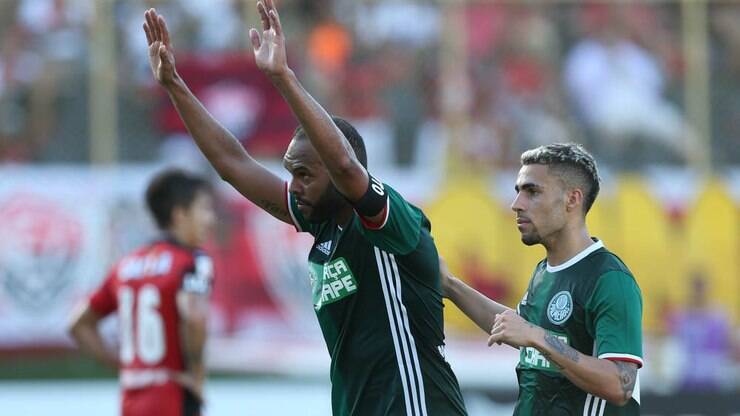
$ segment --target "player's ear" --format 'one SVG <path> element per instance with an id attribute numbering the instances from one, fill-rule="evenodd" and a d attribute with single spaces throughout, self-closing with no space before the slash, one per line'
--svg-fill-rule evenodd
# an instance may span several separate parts
<path id="1" fill-rule="evenodd" d="M 566 210 L 569 212 L 574 210 L 578 210 L 580 211 L 583 204 L 584 196 L 582 189 L 578 188 L 572 188 L 567 191 L 566 196 Z"/>

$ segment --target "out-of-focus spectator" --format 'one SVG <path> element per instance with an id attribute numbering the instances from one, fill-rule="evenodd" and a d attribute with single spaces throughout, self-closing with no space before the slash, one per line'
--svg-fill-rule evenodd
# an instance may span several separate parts
<path id="1" fill-rule="evenodd" d="M 740 4 L 722 3 L 713 9 L 711 15 L 711 26 L 714 36 L 712 61 L 714 69 L 711 77 L 712 87 L 711 94 L 712 100 L 713 153 L 716 162 L 722 165 L 736 164 L 740 163 L 740 27 Z"/>
<path id="2" fill-rule="evenodd" d="M 711 391 L 727 387 L 731 380 L 732 372 L 727 370 L 732 366 L 732 325 L 726 311 L 711 304 L 708 294 L 709 279 L 700 270 L 691 277 L 688 302 L 685 309 L 676 312 L 669 322 L 669 330 L 682 352 L 683 359 L 679 365 L 682 371 L 679 383 L 680 388 L 687 391 Z"/>
<path id="3" fill-rule="evenodd" d="M 18 7 L 18 23 L 35 36 L 36 47 L 51 60 L 76 64 L 83 62 L 82 58 L 85 53 L 87 25 L 94 3 L 84 0 L 20 0 Z"/>
<path id="4" fill-rule="evenodd" d="M 43 60 L 37 53 L 24 47 L 28 37 L 20 26 L 12 26 L 3 32 L 0 44 L 0 161 L 24 161 L 32 158 L 34 151 L 40 144 L 42 131 L 38 131 L 42 121 L 34 123 L 34 118 L 41 108 L 37 105 L 39 93 L 44 93 L 33 87 L 42 76 L 44 64 Z"/>
<path id="5" fill-rule="evenodd" d="M 470 57 L 473 75 L 475 102 L 471 112 L 472 126 L 470 137 L 465 140 L 465 152 L 469 161 L 487 163 L 492 168 L 508 167 L 518 164 L 518 158 L 523 150 L 556 141 L 574 140 L 575 136 L 569 126 L 562 93 L 560 89 L 557 59 L 560 47 L 553 19 L 548 16 L 549 9 L 544 5 L 505 5 L 494 3 L 474 3 L 469 6 L 466 16 L 471 53 Z M 482 16 L 495 22 L 500 27 L 496 30 L 474 29 L 475 23 L 481 20 Z"/>
<path id="6" fill-rule="evenodd" d="M 353 43 L 352 34 L 348 28 L 334 17 L 330 10 L 324 10 L 323 13 L 317 12 L 319 21 L 310 29 L 306 37 L 306 46 L 305 50 L 306 56 L 304 69 L 311 88 L 317 90 L 317 99 L 328 104 L 328 110 L 334 112 L 341 108 L 343 92 L 342 81 L 348 76 L 348 68 L 353 51 Z"/>
<path id="7" fill-rule="evenodd" d="M 419 68 L 416 64 L 418 57 L 417 52 L 407 50 L 404 46 L 388 44 L 380 53 L 379 58 L 384 77 L 381 92 L 381 97 L 384 103 L 385 114 L 391 125 L 394 147 L 393 152 L 399 165 L 406 166 L 414 164 L 419 131 L 425 115 L 425 106 Z"/>
<path id="8" fill-rule="evenodd" d="M 330 78 L 338 75 L 345 69 L 352 52 L 352 42 L 351 35 L 345 26 L 341 24 L 331 17 L 317 24 L 309 34 L 307 44 L 308 50 L 309 62 L 319 70 Z"/>
<path id="9" fill-rule="evenodd" d="M 567 53 L 564 66 L 564 83 L 579 115 L 598 139 L 595 144 L 596 152 L 608 161 L 614 163 L 631 160 L 640 160 L 638 153 L 646 154 L 654 161 L 671 162 L 690 158 L 696 144 L 696 139 L 677 106 L 666 99 L 664 95 L 666 75 L 659 59 L 649 51 L 632 40 L 625 24 L 622 6 L 599 4 L 585 7 L 581 16 L 586 35 Z M 646 152 L 638 152 L 634 146 L 635 142 L 645 147 Z"/>
<path id="10" fill-rule="evenodd" d="M 210 52 L 235 50 L 240 46 L 244 46 L 247 38 L 246 27 L 243 21 L 243 6 L 246 2 L 239 0 L 211 0 L 207 1 L 197 0 L 180 0 L 182 9 L 187 13 L 190 21 L 194 23 L 195 41 L 195 49 Z"/>
<path id="11" fill-rule="evenodd" d="M 413 48 L 419 48 L 429 46 L 437 40 L 441 29 L 441 19 L 440 8 L 431 2 L 415 0 L 397 0 L 393 1 L 367 1 L 356 8 L 355 29 L 359 39 L 370 46 L 377 46 L 389 42 L 407 45 Z"/>

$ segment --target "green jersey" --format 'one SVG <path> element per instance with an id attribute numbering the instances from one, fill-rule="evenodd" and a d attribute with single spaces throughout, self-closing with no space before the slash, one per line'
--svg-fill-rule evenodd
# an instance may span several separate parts
<path id="1" fill-rule="evenodd" d="M 581 353 L 605 359 L 631 361 L 642 367 L 642 300 L 640 290 L 631 273 L 620 259 L 604 248 L 602 241 L 598 241 L 564 264 L 552 267 L 544 260 L 537 265 L 525 294 L 517 309 L 520 315 L 528 321 L 544 328 Z M 619 407 L 580 389 L 559 372 L 557 366 L 549 361 L 535 348 L 527 347 L 520 350 L 520 360 L 516 370 L 520 391 L 514 415 L 591 415 L 595 416 L 612 415 L 639 415 L 639 376 L 636 383 L 632 399 L 624 407 Z"/>
<path id="2" fill-rule="evenodd" d="M 466 411 L 457 380 L 444 355 L 443 310 L 437 250 L 430 234 L 431 224 L 421 210 L 407 202 L 391 187 L 384 185 L 378 189 L 387 194 L 384 222 L 376 227 L 367 223 L 356 212 L 344 229 L 333 220 L 317 224 L 308 222 L 299 212 L 294 196 L 288 192 L 289 209 L 298 230 L 311 233 L 316 239 L 308 259 L 314 307 L 331 359 L 332 405 L 333 415 L 465 415 Z"/>

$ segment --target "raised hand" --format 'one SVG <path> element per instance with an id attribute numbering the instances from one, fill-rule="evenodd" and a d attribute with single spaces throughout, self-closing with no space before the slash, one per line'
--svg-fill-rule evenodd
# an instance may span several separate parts
<path id="1" fill-rule="evenodd" d="M 150 67 L 155 78 L 161 85 L 166 86 L 170 85 L 178 78 L 175 68 L 175 61 L 168 30 L 163 16 L 159 15 L 154 8 L 145 11 L 145 22 L 143 26 L 148 41 Z"/>
<path id="2" fill-rule="evenodd" d="M 261 0 L 257 2 L 257 8 L 261 18 L 263 31 L 261 36 L 257 29 L 250 29 L 250 38 L 254 51 L 255 61 L 259 69 L 267 75 L 272 77 L 287 74 L 290 70 L 287 63 L 287 58 L 285 46 L 285 40 L 280 22 L 279 16 L 273 0 Z"/>

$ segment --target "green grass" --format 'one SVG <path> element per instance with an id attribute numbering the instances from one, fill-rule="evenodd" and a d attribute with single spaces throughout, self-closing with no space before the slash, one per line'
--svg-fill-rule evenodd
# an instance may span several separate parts
<path id="1" fill-rule="evenodd" d="M 18 355 L 0 359 L 0 380 L 48 379 L 68 378 L 73 379 L 93 379 L 116 378 L 116 372 L 99 364 L 92 359 L 76 354 L 69 353 L 52 355 L 44 354 Z"/>
<path id="2" fill-rule="evenodd" d="M 49 353 L 15 354 L 0 354 L 0 381 L 17 380 L 81 379 L 117 379 L 117 372 L 98 363 L 94 360 L 81 354 L 73 352 L 55 352 Z M 283 380 L 282 376 L 271 374 L 257 374 L 253 373 L 247 374 L 237 371 L 209 371 L 209 378 L 228 379 L 242 379 Z"/>

